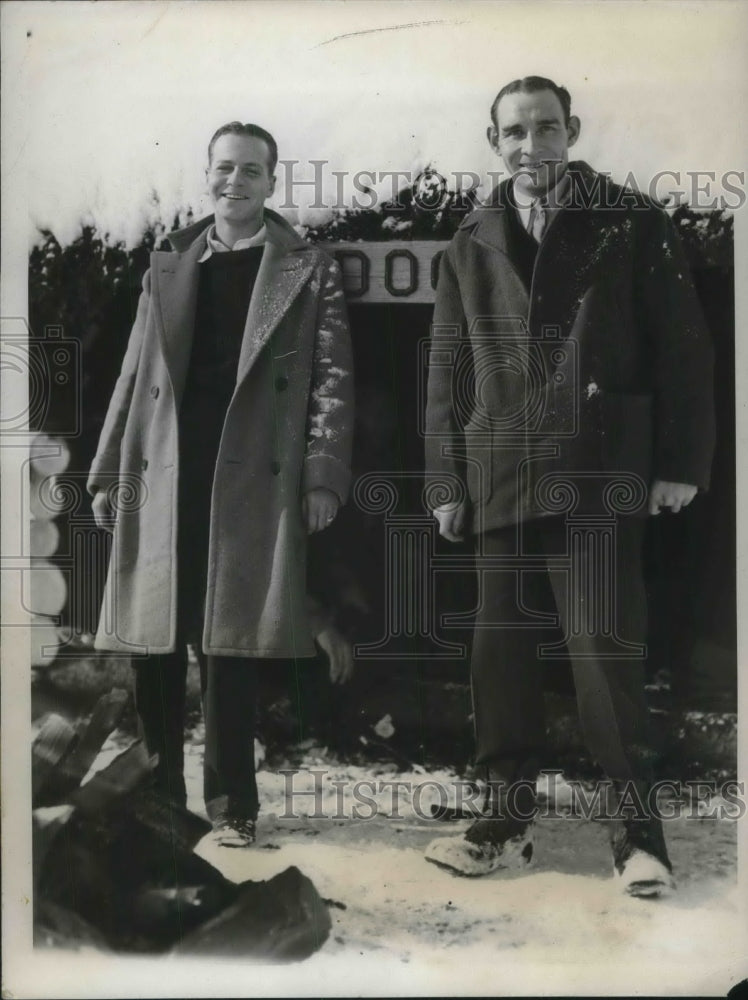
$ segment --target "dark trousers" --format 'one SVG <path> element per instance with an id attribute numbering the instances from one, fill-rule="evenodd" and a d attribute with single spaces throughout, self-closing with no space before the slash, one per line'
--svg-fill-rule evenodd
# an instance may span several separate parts
<path id="1" fill-rule="evenodd" d="M 619 518 L 609 545 L 601 529 L 575 532 L 572 544 L 574 568 L 570 568 L 566 520 L 552 517 L 485 533 L 477 539 L 478 555 L 533 557 L 533 567 L 480 570 L 480 604 L 475 623 L 471 667 L 477 758 L 504 780 L 527 776 L 527 761 L 543 757 L 546 735 L 543 699 L 543 664 L 539 646 L 554 641 L 553 633 L 533 623 L 533 613 L 555 606 L 572 666 L 582 732 L 588 748 L 611 780 L 651 781 L 651 759 L 644 688 L 644 659 L 629 644 L 645 644 L 647 621 L 642 564 L 643 518 Z"/>
<path id="2" fill-rule="evenodd" d="M 187 658 L 187 643 L 191 642 L 199 660 L 205 737 L 203 776 L 204 800 L 211 819 L 224 812 L 247 818 L 257 818 L 258 800 L 254 762 L 257 680 L 261 662 L 253 658 L 204 655 L 201 648 L 207 574 L 212 476 L 205 473 L 214 467 L 226 397 L 222 403 L 217 396 L 212 405 L 188 407 L 181 416 L 179 504 L 177 554 L 177 638 L 174 652 L 132 661 L 135 673 L 135 700 L 141 731 L 150 754 L 160 755 L 155 775 L 158 788 L 171 799 L 184 805 L 186 798 L 184 778 L 184 734 Z"/>
<path id="3" fill-rule="evenodd" d="M 258 798 L 254 761 L 254 745 L 257 685 L 259 662 L 251 658 L 208 656 L 199 652 L 201 688 L 205 735 L 203 778 L 204 797 L 209 817 L 214 818 L 225 812 L 242 817 L 257 818 Z M 183 805 L 187 802 L 184 775 L 184 726 L 187 656 L 186 642 L 180 642 L 175 653 L 151 656 L 133 663 L 135 674 L 135 701 L 141 729 L 149 754 L 158 754 L 159 762 L 155 770 L 156 785 L 165 796 Z"/>

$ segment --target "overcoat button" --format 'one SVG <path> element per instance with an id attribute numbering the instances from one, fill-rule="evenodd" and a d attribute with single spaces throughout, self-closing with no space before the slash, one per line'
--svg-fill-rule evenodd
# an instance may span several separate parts
<path id="1" fill-rule="evenodd" d="M 285 391 L 288 387 L 289 382 L 287 377 L 283 376 L 280 376 L 276 379 L 275 384 L 276 390 L 280 392 Z"/>
<path id="2" fill-rule="evenodd" d="M 143 471 L 147 470 L 148 466 L 148 461 L 147 459 L 143 459 L 141 463 L 141 468 Z"/>
<path id="3" fill-rule="evenodd" d="M 159 386 L 155 385 L 151 387 L 150 392 L 151 396 L 155 399 L 159 396 L 159 392 L 160 392 Z"/>
<path id="4" fill-rule="evenodd" d="M 281 470 L 281 465 L 277 461 L 271 462 L 271 470 L 272 474 L 277 476 Z"/>

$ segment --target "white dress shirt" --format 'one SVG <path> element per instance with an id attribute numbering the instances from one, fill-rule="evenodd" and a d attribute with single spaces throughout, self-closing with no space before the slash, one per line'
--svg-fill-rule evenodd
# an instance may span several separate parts
<path id="1" fill-rule="evenodd" d="M 567 170 L 554 188 L 541 197 L 525 202 L 515 196 L 515 205 L 522 224 L 527 232 L 537 239 L 537 235 L 534 231 L 535 221 L 538 211 L 542 211 L 545 216 L 545 224 L 543 228 L 543 234 L 547 231 L 548 227 L 559 211 L 570 202 L 571 194 L 571 180 Z"/>
<path id="2" fill-rule="evenodd" d="M 254 236 L 237 240 L 232 247 L 228 246 L 219 239 L 216 233 L 215 225 L 212 224 L 207 234 L 207 244 L 206 249 L 197 263 L 201 263 L 209 259 L 213 253 L 220 253 L 240 250 L 262 245 L 266 242 L 267 231 L 264 223 Z"/>

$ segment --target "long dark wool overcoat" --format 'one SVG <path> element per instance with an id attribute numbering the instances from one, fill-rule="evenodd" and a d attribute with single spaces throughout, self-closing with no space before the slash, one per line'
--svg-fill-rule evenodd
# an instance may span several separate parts
<path id="1" fill-rule="evenodd" d="M 712 348 L 680 241 L 668 214 L 637 192 L 616 185 L 581 161 L 570 164 L 572 201 L 555 216 L 541 242 L 529 283 L 518 264 L 510 223 L 509 181 L 498 187 L 489 205 L 475 209 L 463 222 L 441 260 L 430 349 L 426 423 L 426 466 L 432 480 L 449 479 L 466 489 L 475 533 L 563 511 L 646 513 L 646 493 L 654 478 L 708 488 L 714 441 Z M 437 491 L 431 496 L 434 507 L 447 497 Z"/>

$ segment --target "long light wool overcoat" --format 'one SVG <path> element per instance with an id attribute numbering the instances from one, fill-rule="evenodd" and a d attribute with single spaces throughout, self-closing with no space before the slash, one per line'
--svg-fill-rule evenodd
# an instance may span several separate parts
<path id="1" fill-rule="evenodd" d="M 353 390 L 351 347 L 339 265 L 322 251 L 302 241 L 282 217 L 266 209 L 267 239 L 247 316 L 234 392 L 225 417 L 213 480 L 203 649 L 208 654 L 267 657 L 309 656 L 315 653 L 306 602 L 306 535 L 301 516 L 301 496 L 314 486 L 330 489 L 344 502 L 349 489 Z M 155 251 L 145 276 L 136 318 L 89 476 L 88 492 L 120 486 L 120 499 L 102 611 L 96 641 L 97 648 L 156 653 L 174 651 L 176 634 L 178 482 L 179 476 L 178 414 L 188 369 L 194 329 L 200 264 L 212 216 L 168 237 L 175 252 Z M 124 498 L 133 483 L 138 496 Z"/>

